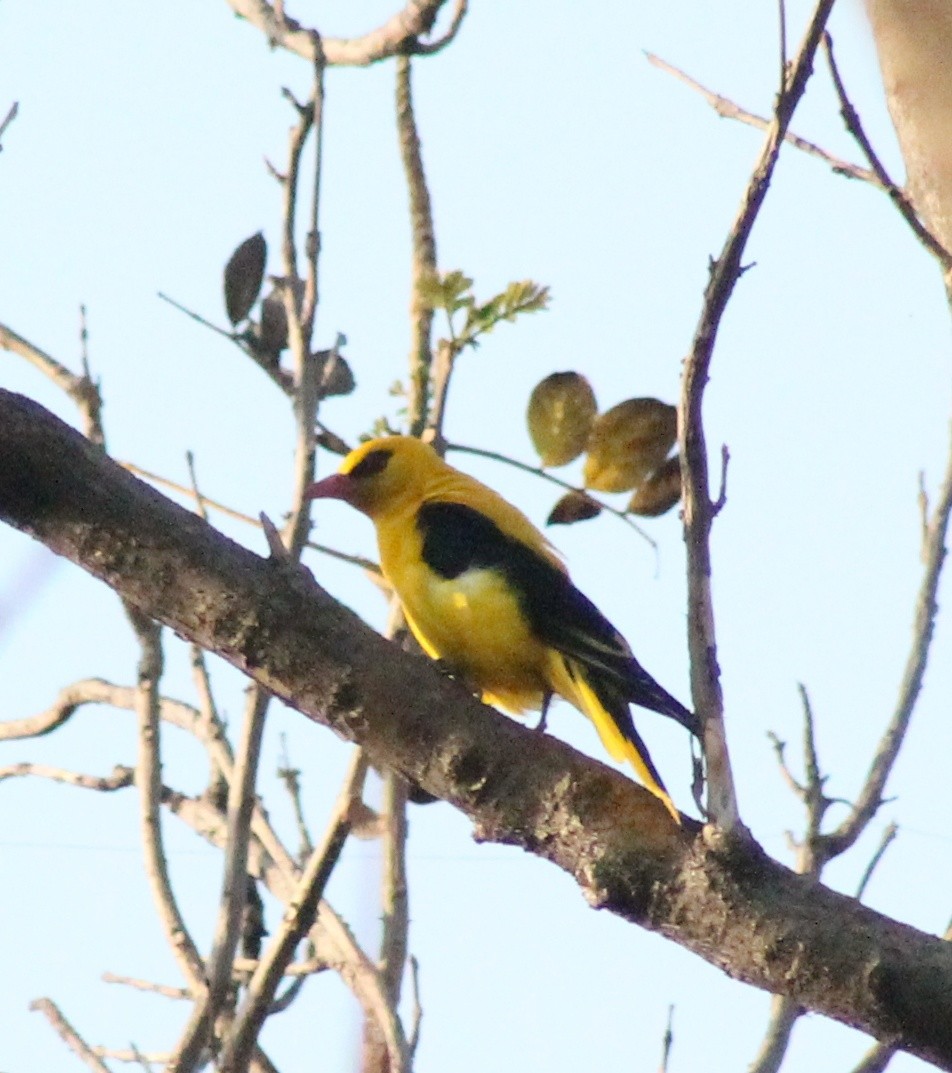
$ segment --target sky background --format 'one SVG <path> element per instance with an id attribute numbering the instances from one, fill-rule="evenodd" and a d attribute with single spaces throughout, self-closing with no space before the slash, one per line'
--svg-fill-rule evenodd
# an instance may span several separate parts
<path id="1" fill-rule="evenodd" d="M 786 831 L 801 828 L 802 810 L 780 778 L 766 733 L 800 741 L 799 682 L 810 690 L 829 795 L 854 795 L 897 695 L 920 576 L 917 474 L 934 490 L 944 464 L 949 423 L 949 327 L 940 277 L 883 195 L 787 148 L 744 260 L 756 265 L 742 277 L 722 327 L 704 410 L 712 456 L 730 446 L 728 502 L 713 532 L 714 592 L 728 729 L 743 818 L 771 854 L 790 862 Z M 205 493 L 247 513 L 280 517 L 290 501 L 293 422 L 285 400 L 246 357 L 157 298 L 160 290 L 224 325 L 220 271 L 236 243 L 261 228 L 277 256 L 281 199 L 263 158 L 282 168 L 292 116 L 280 87 L 307 95 L 310 73 L 304 61 L 273 50 L 223 3 L 6 2 L 0 8 L 0 113 L 20 101 L 0 156 L 0 321 L 78 371 L 80 303 L 87 306 L 90 360 L 105 397 L 104 421 L 112 455 L 183 482 L 191 449 Z M 502 327 L 458 364 L 445 428 L 449 439 L 533 461 L 523 414 L 532 385 L 553 370 L 584 370 L 603 409 L 632 395 L 675 401 L 711 257 L 723 243 L 763 136 L 718 116 L 695 94 L 645 61 L 649 49 L 754 111 L 770 110 L 779 71 L 776 7 L 753 1 L 577 4 L 524 0 L 511 6 L 476 2 L 452 47 L 414 65 L 414 89 L 442 269 L 464 269 L 484 297 L 523 277 L 551 286 L 551 310 Z M 590 909 L 566 875 L 511 848 L 474 845 L 467 820 L 440 803 L 410 814 L 411 950 L 420 961 L 423 1013 L 419 1071 L 657 1069 L 669 1005 L 675 1006 L 672 1071 L 745 1069 L 759 1046 L 770 1000 L 665 940 Z M 29 1001 L 49 995 L 90 1042 L 168 1050 L 187 1007 L 100 982 L 104 971 L 178 984 L 143 877 L 133 790 L 109 796 L 16 778 L 0 787 L 0 1073 L 79 1068 Z M 406 373 L 409 233 L 393 118 L 393 64 L 327 74 L 318 345 L 344 331 L 358 391 L 325 403 L 320 416 L 350 442 L 399 405 L 387 388 Z M 19 534 L 0 530 L 0 719 L 21 718 L 46 708 L 63 685 L 88 675 L 133 684 L 137 649 L 113 593 Z M 952 620 L 941 614 L 924 692 L 884 808 L 855 850 L 826 871 L 829 884 L 852 894 L 888 820 L 901 829 L 866 893 L 872 907 L 934 933 L 952 914 L 952 836 L 947 832 Z M 627 635 L 642 662 L 671 692 L 688 699 L 683 541 L 676 512 L 646 523 L 659 554 L 611 516 L 553 533 L 578 584 Z M 299 1005 L 269 1023 L 262 1043 L 280 1069 L 353 1070 L 359 1035 L 356 1004 L 328 973 Z M 349 752 L 327 731 L 276 704 L 264 748 L 262 789 L 276 822 L 294 844 L 290 808 L 274 777 L 284 745 L 303 772 L 306 811 L 319 834 Z M 0 744 L 0 766 L 27 759 L 100 775 L 136 757 L 132 715 L 88 707 L 48 739 Z M 842 0 L 830 23 L 843 75 L 875 145 L 895 175 L 903 172 L 882 97 L 873 45 L 859 5 Z M 208 945 L 220 886 L 220 855 L 171 819 L 165 826 L 172 875 L 199 945 Z M 328 897 L 372 949 L 378 930 L 376 847 L 349 843 Z M 864 1037 L 812 1015 L 798 1024 L 785 1070 L 850 1070 L 869 1044 Z M 796 131 L 854 160 L 822 61 L 793 124 Z M 549 485 L 500 465 L 457 455 L 454 461 L 513 498 L 541 525 L 555 497 Z M 691 812 L 684 733 L 643 712 L 638 722 L 679 805 Z M 357 571 L 310 554 L 317 580 L 380 628 L 386 613 L 376 589 Z M 327 34 L 360 33 L 393 9 L 370 1 L 293 8 Z M 372 556 L 372 527 L 341 504 L 320 504 L 315 539 Z M 0 386 L 28 394 L 75 424 L 74 407 L 21 359 L 0 351 Z M 190 737 L 166 731 L 164 779 L 187 793 L 202 789 L 205 760 Z M 604 760 L 594 730 L 569 707 L 555 707 L 549 730 Z M 185 647 L 167 635 L 165 693 L 194 701 Z M 241 676 L 214 662 L 218 704 L 237 721 L 243 701 Z M 213 524 L 263 554 L 261 535 L 217 515 Z M 806 6 L 787 3 L 791 50 L 805 26 Z M 903 1055 L 892 1070 L 924 1068 Z"/>

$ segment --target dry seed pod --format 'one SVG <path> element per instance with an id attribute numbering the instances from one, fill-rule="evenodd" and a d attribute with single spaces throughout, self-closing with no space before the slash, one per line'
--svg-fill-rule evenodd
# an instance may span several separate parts
<path id="1" fill-rule="evenodd" d="M 674 444 L 677 428 L 676 408 L 653 398 L 626 399 L 595 419 L 588 443 L 588 452 L 584 466 L 585 486 L 606 493 L 632 490 L 662 464 Z"/>
<path id="2" fill-rule="evenodd" d="M 267 245 L 262 233 L 258 232 L 244 241 L 234 250 L 224 270 L 224 295 L 227 314 L 232 325 L 237 325 L 246 319 L 258 297 L 263 281 L 267 250 Z"/>
<path id="3" fill-rule="evenodd" d="M 599 515 L 602 509 L 600 505 L 580 491 L 570 491 L 556 503 L 546 521 L 546 525 L 566 525 L 590 519 Z"/>
<path id="4" fill-rule="evenodd" d="M 597 412 L 597 405 L 591 386 L 585 377 L 575 372 L 552 373 L 536 385 L 531 394 L 527 411 L 527 423 L 530 436 L 543 466 L 561 466 L 577 458 L 584 449 Z"/>
<path id="5" fill-rule="evenodd" d="M 351 394 L 355 389 L 356 384 L 352 369 L 347 361 L 339 353 L 331 365 L 330 359 L 332 351 L 326 350 L 314 354 L 315 358 L 320 357 L 323 363 L 323 369 L 320 390 L 321 397 L 339 396 Z"/>
<path id="6" fill-rule="evenodd" d="M 282 294 L 276 289 L 272 289 L 262 300 L 259 335 L 261 348 L 267 353 L 277 355 L 288 346 L 288 325 L 286 311 Z"/>
<path id="7" fill-rule="evenodd" d="M 681 476 L 679 456 L 675 455 L 663 462 L 661 466 L 650 475 L 645 480 L 635 491 L 626 509 L 628 513 L 649 517 L 659 516 L 672 508 L 681 500 Z"/>
<path id="8" fill-rule="evenodd" d="M 341 456 L 345 456 L 350 452 L 350 448 L 348 444 L 336 434 L 327 429 L 318 429 L 315 434 L 315 444 L 330 452 Z"/>

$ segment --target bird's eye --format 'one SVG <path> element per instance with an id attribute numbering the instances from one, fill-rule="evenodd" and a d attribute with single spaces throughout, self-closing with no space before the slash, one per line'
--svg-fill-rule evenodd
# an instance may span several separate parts
<path id="1" fill-rule="evenodd" d="M 392 455 L 391 450 L 377 449 L 366 455 L 349 473 L 349 477 L 360 479 L 367 478 L 377 475 L 385 469 Z"/>

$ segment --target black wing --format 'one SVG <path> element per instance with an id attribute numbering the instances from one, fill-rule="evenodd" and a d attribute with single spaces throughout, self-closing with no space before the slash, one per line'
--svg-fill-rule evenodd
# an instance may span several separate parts
<path id="1" fill-rule="evenodd" d="M 442 577 L 453 579 L 469 569 L 494 569 L 503 574 L 517 593 L 528 622 L 539 639 L 586 668 L 590 684 L 627 737 L 634 742 L 637 737 L 627 707 L 630 702 L 673 718 L 697 736 L 701 733 L 698 718 L 659 685 L 639 664 L 622 636 L 561 570 L 518 540 L 503 533 L 493 521 L 479 511 L 460 503 L 435 502 L 422 505 L 416 519 L 423 539 L 422 557 L 429 567 Z"/>

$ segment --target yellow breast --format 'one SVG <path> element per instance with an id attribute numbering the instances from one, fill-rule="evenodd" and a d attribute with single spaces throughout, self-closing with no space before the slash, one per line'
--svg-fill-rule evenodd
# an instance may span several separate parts
<path id="1" fill-rule="evenodd" d="M 490 569 L 471 569 L 450 580 L 431 571 L 421 558 L 421 540 L 416 527 L 396 518 L 393 523 L 377 523 L 382 568 L 400 598 L 410 628 L 428 655 L 445 661 L 464 676 L 469 684 L 485 693 L 485 699 L 515 713 L 540 706 L 545 685 L 546 651 L 528 629 L 515 593 L 500 574 Z"/>

